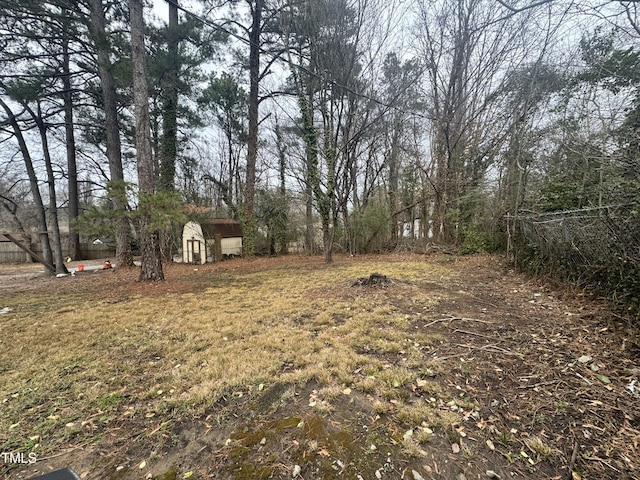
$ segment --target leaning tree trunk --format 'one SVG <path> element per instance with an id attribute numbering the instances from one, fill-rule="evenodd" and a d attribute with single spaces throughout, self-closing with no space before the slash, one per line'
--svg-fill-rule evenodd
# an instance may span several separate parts
<path id="1" fill-rule="evenodd" d="M 38 181 L 28 147 L 20 129 L 16 118 L 9 106 L 0 98 L 0 104 L 7 114 L 8 120 L 12 128 L 18 142 L 28 175 L 30 187 L 34 202 L 36 211 L 36 218 L 39 231 L 38 235 L 43 253 L 44 265 L 51 274 L 55 273 L 55 267 L 53 267 L 53 258 L 47 230 L 46 214 L 38 184 Z"/>
<path id="2" fill-rule="evenodd" d="M 133 85 L 135 112 L 137 163 L 139 194 L 139 204 L 141 211 L 139 234 L 141 250 L 141 265 L 140 280 L 164 280 L 161 257 L 159 233 L 152 226 L 150 210 L 152 209 L 152 197 L 155 192 L 155 179 L 154 174 L 151 141 L 146 60 L 144 37 L 143 0 L 129 0 L 133 74 Z"/>

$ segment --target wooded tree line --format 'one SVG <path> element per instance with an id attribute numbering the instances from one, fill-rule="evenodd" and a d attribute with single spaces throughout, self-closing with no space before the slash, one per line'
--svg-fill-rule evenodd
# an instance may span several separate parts
<path id="1" fill-rule="evenodd" d="M 640 174 L 640 31 L 635 2 L 575 3 L 570 1 L 402 0 L 223 0 L 155 2 L 159 18 L 152 20 L 150 5 L 92 0 L 5 0 L 0 8 L 0 114 L 2 226 L 9 231 L 36 232 L 48 260 L 62 270 L 64 251 L 77 258 L 80 236 L 111 231 L 117 242 L 117 264 L 130 264 L 134 238 L 143 252 L 143 279 L 162 279 L 161 257 L 171 258 L 182 221 L 197 214 L 235 217 L 244 224 L 246 254 L 287 252 L 292 246 L 310 253 L 322 251 L 328 263 L 336 250 L 354 254 L 438 244 L 454 245 L 466 252 L 513 248 L 520 236 L 518 218 L 524 214 L 624 204 L 630 218 L 638 214 Z M 57 212 L 62 206 L 72 226 L 67 246 L 62 244 Z"/>

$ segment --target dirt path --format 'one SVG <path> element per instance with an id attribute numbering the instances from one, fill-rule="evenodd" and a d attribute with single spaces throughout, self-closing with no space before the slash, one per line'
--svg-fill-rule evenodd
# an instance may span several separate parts
<path id="1" fill-rule="evenodd" d="M 319 346 L 306 356 L 279 347 L 279 368 L 269 381 L 234 387 L 211 403 L 164 410 L 164 417 L 130 419 L 123 414 L 102 430 L 98 440 L 69 439 L 35 466 L 5 468 L 8 478 L 28 478 L 32 473 L 70 465 L 86 479 L 183 478 L 288 478 L 323 479 L 337 478 L 476 479 L 640 479 L 640 395 L 633 390 L 634 381 L 640 381 L 640 337 L 637 329 L 608 306 L 569 289 L 558 290 L 506 268 L 498 257 L 391 257 L 339 258 L 330 272 L 337 280 L 305 289 L 308 305 L 326 305 L 327 319 L 316 306 L 294 317 L 283 314 L 278 321 L 290 322 L 291 333 L 302 332 Z M 304 279 L 326 268 L 316 259 L 292 257 L 228 262 L 195 268 L 182 265 L 167 266 L 167 283 L 153 285 L 134 283 L 135 272 L 100 272 L 87 274 L 73 285 L 79 295 L 106 290 L 118 303 L 149 294 L 154 298 L 190 294 L 222 277 L 258 288 L 262 274 L 292 275 L 297 270 Z M 19 271 L 5 276 L 0 268 L 0 292 L 28 295 L 33 291 L 64 291 L 71 285 L 63 279 L 32 278 L 22 283 Z M 342 276 L 343 268 L 381 269 L 413 273 L 391 275 L 391 286 L 354 286 L 355 277 Z M 360 307 L 372 317 L 368 336 L 349 337 L 349 332 L 364 327 L 355 321 L 353 311 Z M 343 369 L 336 368 L 345 345 L 351 358 Z M 306 371 L 326 351 L 320 370 Z M 324 377 L 322 369 L 338 372 Z M 121 412 L 134 404 L 122 404 Z"/>

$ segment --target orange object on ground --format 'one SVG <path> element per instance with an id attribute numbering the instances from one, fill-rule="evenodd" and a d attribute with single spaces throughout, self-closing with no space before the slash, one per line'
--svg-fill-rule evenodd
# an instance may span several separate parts
<path id="1" fill-rule="evenodd" d="M 83 272 L 85 267 L 84 264 L 78 264 L 78 270 L 79 272 Z"/>
<path id="2" fill-rule="evenodd" d="M 105 260 L 103 263 L 102 268 L 105 269 L 111 269 L 112 267 L 111 262 L 109 260 Z"/>

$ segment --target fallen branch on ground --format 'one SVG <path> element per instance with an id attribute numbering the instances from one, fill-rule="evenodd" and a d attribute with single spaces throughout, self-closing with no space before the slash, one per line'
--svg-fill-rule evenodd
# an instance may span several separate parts
<path id="1" fill-rule="evenodd" d="M 489 323 L 493 323 L 492 322 L 484 320 L 472 318 L 465 317 L 461 317 L 449 316 L 451 317 L 442 318 L 434 320 L 429 323 L 424 325 L 424 327 L 428 327 L 437 323 L 445 321 L 470 321 L 489 324 Z"/>

